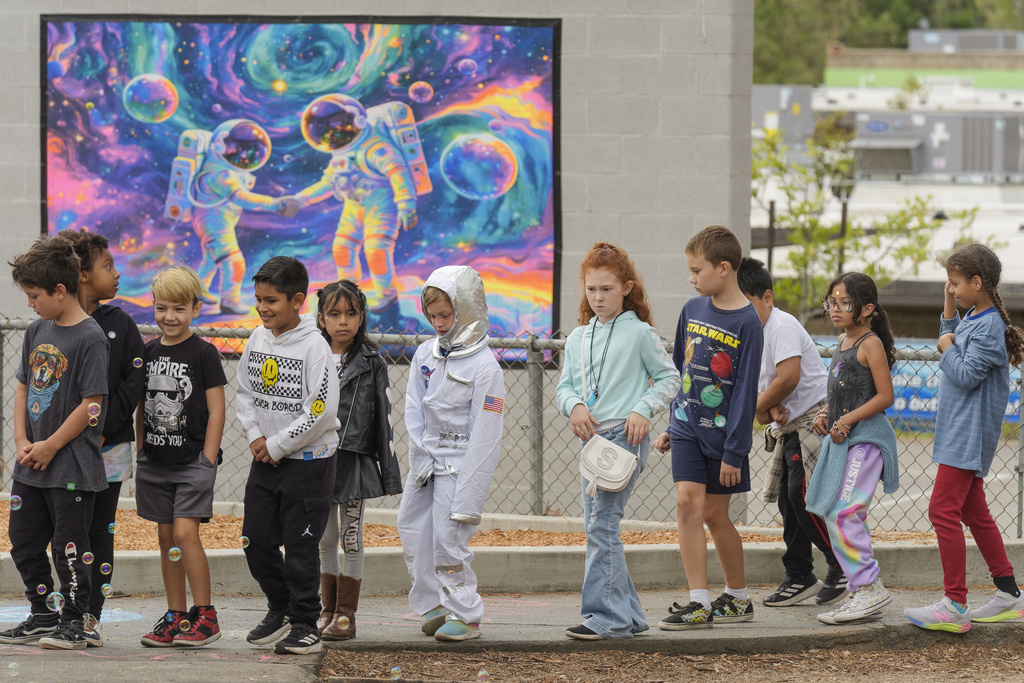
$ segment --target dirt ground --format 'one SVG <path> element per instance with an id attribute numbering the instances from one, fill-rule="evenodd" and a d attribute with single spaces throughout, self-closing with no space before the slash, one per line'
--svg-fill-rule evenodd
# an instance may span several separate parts
<path id="1" fill-rule="evenodd" d="M 477 533 L 469 544 L 473 546 L 545 546 L 586 545 L 585 533 L 568 533 L 527 530 L 495 530 Z M 159 550 L 155 523 L 140 519 L 133 510 L 117 510 L 115 531 L 115 550 Z M 224 549 L 241 548 L 242 518 L 215 514 L 210 523 L 201 526 L 201 539 L 206 549 Z M 370 524 L 364 527 L 364 543 L 366 547 L 400 547 L 400 540 L 396 528 L 382 525 Z M 627 544 L 673 544 L 677 542 L 675 530 L 653 532 L 622 532 L 622 541 Z M 921 543 L 935 542 L 935 533 L 872 531 L 875 541 L 899 541 Z M 0 552 L 9 552 L 11 545 L 6 533 L 10 511 L 9 506 L 0 504 Z M 745 543 L 768 542 L 781 542 L 779 535 L 750 533 L 742 535 Z"/>
<path id="2" fill-rule="evenodd" d="M 521 681 L 543 683 L 591 683 L 627 681 L 639 683 L 726 681 L 761 683 L 824 683 L 858 681 L 881 683 L 940 681 L 959 681 L 1019 683 L 1024 680 L 1024 654 L 1020 648 L 991 648 L 979 645 L 949 645 L 914 651 L 852 652 L 848 650 L 810 651 L 802 654 L 697 656 L 650 653 L 598 652 L 553 654 L 513 652 L 494 652 L 479 654 L 400 652 L 378 653 L 326 650 L 321 665 L 321 681 L 342 680 L 391 679 L 394 666 L 400 668 L 401 681 Z"/>

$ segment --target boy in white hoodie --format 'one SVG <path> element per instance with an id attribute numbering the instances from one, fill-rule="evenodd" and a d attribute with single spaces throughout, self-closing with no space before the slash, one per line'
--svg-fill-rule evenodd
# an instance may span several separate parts
<path id="1" fill-rule="evenodd" d="M 413 583 L 409 596 L 410 607 L 422 617 L 422 633 L 442 641 L 461 641 L 479 637 L 483 606 L 470 563 L 474 557 L 467 544 L 477 529 L 501 449 L 505 389 L 503 374 L 487 343 L 488 313 L 482 280 L 477 272 L 468 266 L 446 266 L 434 271 L 425 284 L 422 295 L 423 311 L 438 335 L 420 346 L 413 357 L 407 391 L 405 417 L 409 438 L 409 475 L 398 516 L 398 528 L 408 569 Z"/>
<path id="2" fill-rule="evenodd" d="M 316 623 L 321 609 L 319 598 L 319 543 L 328 519 L 336 472 L 338 380 L 330 347 L 319 332 L 312 316 L 300 316 L 309 282 L 305 266 L 294 257 L 276 256 L 267 261 L 253 278 L 258 312 L 264 325 L 254 330 L 247 343 L 238 367 L 236 411 L 253 457 L 244 497 L 243 545 L 249 569 L 267 597 L 269 610 L 262 622 L 248 634 L 247 641 L 261 646 L 276 643 L 277 654 L 308 654 L 322 651 Z"/>

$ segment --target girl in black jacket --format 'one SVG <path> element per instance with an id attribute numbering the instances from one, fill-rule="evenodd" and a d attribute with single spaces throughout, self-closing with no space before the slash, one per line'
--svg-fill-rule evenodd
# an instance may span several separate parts
<path id="1" fill-rule="evenodd" d="M 390 393 L 387 367 L 375 343 L 366 338 L 366 297 L 356 284 L 349 280 L 340 280 L 318 291 L 317 323 L 335 355 L 340 387 L 338 417 L 340 421 L 337 475 L 330 518 L 320 543 L 322 613 L 317 625 L 323 640 L 345 640 L 356 635 L 355 617 L 363 568 L 363 512 L 366 499 L 402 493 L 399 465 L 393 451 Z M 344 553 L 344 568 L 339 561 L 339 540 Z"/>

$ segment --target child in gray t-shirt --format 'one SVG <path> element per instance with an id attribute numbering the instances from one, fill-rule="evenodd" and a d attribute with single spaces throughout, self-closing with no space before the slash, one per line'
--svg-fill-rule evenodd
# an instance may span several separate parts
<path id="1" fill-rule="evenodd" d="M 13 628 L 0 632 L 0 643 L 23 644 L 38 642 L 45 649 L 85 649 L 88 645 L 84 622 L 90 592 L 92 555 L 88 535 L 96 492 L 107 488 L 100 447 L 107 382 L 108 346 L 100 326 L 83 311 L 76 296 L 80 275 L 79 259 L 69 242 L 42 237 L 12 262 L 14 282 L 26 293 L 29 306 L 41 317 L 26 332 L 17 379 L 14 418 L 16 457 L 10 501 L 9 535 L 12 545 L 11 556 L 25 584 L 31 610 L 28 619 Z M 55 592 L 46 545 L 51 545 L 61 590 Z"/>

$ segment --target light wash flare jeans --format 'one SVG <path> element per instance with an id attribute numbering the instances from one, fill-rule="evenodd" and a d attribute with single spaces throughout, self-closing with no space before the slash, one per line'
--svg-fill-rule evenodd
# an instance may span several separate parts
<path id="1" fill-rule="evenodd" d="M 649 628 L 635 588 L 628 573 L 619 527 L 626 504 L 639 477 L 645 466 L 650 450 L 650 440 L 647 436 L 640 445 L 638 465 L 627 486 L 617 493 L 599 489 L 595 498 L 583 493 L 584 522 L 587 539 L 584 582 L 582 589 L 581 615 L 584 620 L 583 625 L 605 638 L 613 639 L 630 637 Z M 599 434 L 617 445 L 636 453 L 638 448 L 628 443 L 624 424 Z M 581 476 L 581 485 L 584 492 L 589 482 Z"/>

